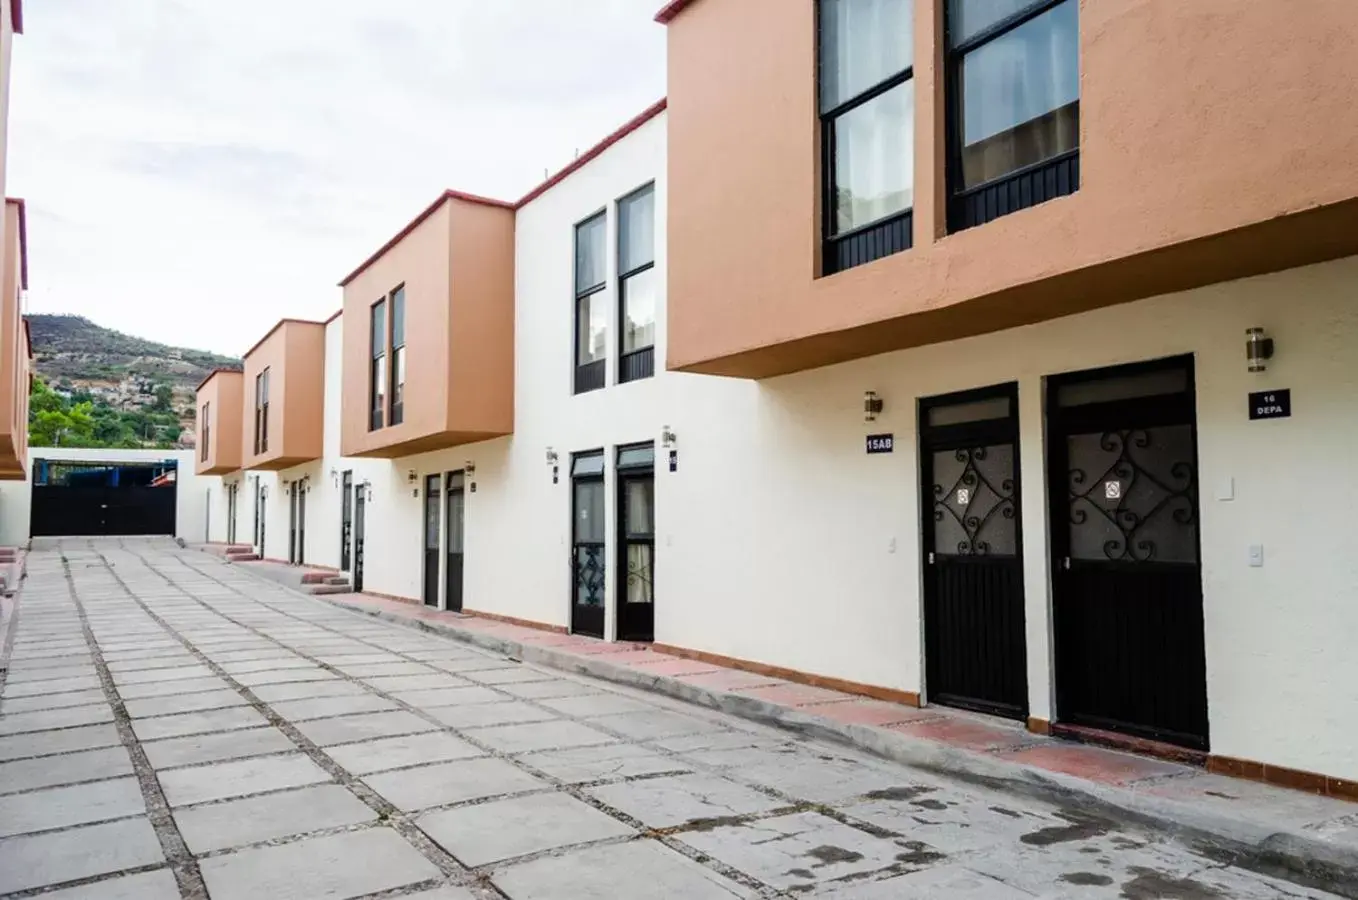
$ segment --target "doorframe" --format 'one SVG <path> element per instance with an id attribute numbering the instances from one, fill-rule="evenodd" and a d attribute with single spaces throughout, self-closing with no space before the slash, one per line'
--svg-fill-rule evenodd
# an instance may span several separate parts
<path id="1" fill-rule="evenodd" d="M 655 502 L 656 471 L 654 455 L 655 445 L 654 440 L 616 446 L 614 450 L 614 519 L 611 534 L 614 544 L 612 561 L 615 567 L 613 578 L 613 638 L 618 641 L 654 642 L 654 614 L 657 595 L 655 578 L 656 552 L 657 506 Z M 627 586 L 629 571 L 626 557 L 627 551 L 632 542 L 628 540 L 626 530 L 626 484 L 631 478 L 650 478 L 652 487 L 651 556 L 651 635 L 650 639 L 625 637 L 622 633 L 624 610 L 626 606 Z M 651 450 L 652 458 L 649 466 L 634 465 L 625 467 L 621 464 L 622 454 L 628 450 Z M 607 528 L 605 532 L 606 542 L 610 532 Z"/>
<path id="2" fill-rule="evenodd" d="M 568 590 L 567 627 L 568 633 L 575 634 L 574 621 L 577 596 L 577 542 L 575 538 L 578 512 L 576 505 L 577 498 L 576 487 L 582 483 L 598 483 L 602 486 L 603 498 L 602 510 L 605 520 L 602 528 L 603 536 L 601 555 L 604 564 L 602 618 L 599 635 L 584 633 L 585 636 L 607 641 L 608 629 L 608 597 L 609 593 L 608 562 L 608 465 L 607 448 L 599 448 L 574 452 L 570 455 L 568 515 Z M 577 476 L 574 470 L 579 460 L 596 456 L 601 459 L 602 471 L 596 475 Z"/>
<path id="3" fill-rule="evenodd" d="M 352 569 L 352 530 L 355 499 L 353 491 L 354 487 L 353 470 L 345 470 L 342 474 L 340 484 L 341 495 L 340 516 L 341 545 L 340 560 L 340 570 L 349 573 Z M 348 511 L 346 518 L 346 506 Z"/>
<path id="4" fill-rule="evenodd" d="M 1013 448 L 1012 472 L 1015 531 L 1015 557 L 1019 570 L 1019 610 L 1023 625 L 1021 648 L 1024 688 L 1020 708 L 1012 717 L 1026 720 L 1031 705 L 1029 699 L 1025 546 L 1023 530 L 1022 431 L 1019 381 L 1015 380 L 920 398 L 917 404 L 917 468 L 920 523 L 919 583 L 921 642 L 921 702 L 930 703 L 930 624 L 929 620 L 930 562 L 935 533 L 931 494 L 933 469 L 932 452 L 977 440 L 1009 440 Z M 1010 404 L 1010 415 L 1004 418 L 930 427 L 926 422 L 931 409 L 1006 397 Z M 946 705 L 956 708 L 972 709 L 990 715 L 1012 716 L 981 704 L 971 706 L 954 702 Z M 998 421 L 1006 424 L 1003 428 L 997 426 Z"/>
<path id="5" fill-rule="evenodd" d="M 440 543 L 439 554 L 441 572 L 440 583 L 441 609 L 446 611 L 462 612 L 465 608 L 466 531 L 467 511 L 467 477 L 465 468 L 444 472 L 440 502 L 440 514 L 442 521 L 442 539 Z M 449 571 L 448 567 L 449 547 L 452 531 L 448 513 L 450 496 L 455 493 L 462 495 L 462 527 L 463 547 L 462 554 L 463 564 L 460 576 L 459 606 L 458 610 L 451 610 L 448 589 Z M 456 487 L 452 486 L 456 477 L 458 483 Z"/>
<path id="6" fill-rule="evenodd" d="M 421 568 L 421 603 L 424 607 L 441 611 L 446 610 L 446 601 L 443 583 L 444 539 L 446 528 L 444 521 L 444 479 L 442 473 L 422 474 L 420 483 L 421 515 L 420 544 Z M 438 531 L 434 547 L 436 563 L 433 604 L 428 601 L 427 590 L 430 575 L 428 561 L 428 504 L 432 498 L 438 503 L 437 527 Z M 432 481 L 436 486 L 431 493 L 430 486 Z"/>
<path id="7" fill-rule="evenodd" d="M 1068 452 L 1063 445 L 1058 451 L 1058 442 L 1064 442 L 1072 428 L 1071 419 L 1078 421 L 1079 413 L 1065 413 L 1057 401 L 1058 391 L 1065 386 L 1178 369 L 1185 373 L 1186 382 L 1183 391 L 1176 394 L 1148 395 L 1107 402 L 1140 403 L 1156 412 L 1152 420 L 1164 425 L 1190 424 L 1192 437 L 1192 463 L 1197 486 L 1195 510 L 1195 547 L 1199 594 L 1204 622 L 1202 655 L 1206 657 L 1206 603 L 1202 546 L 1203 518 L 1203 486 L 1200 460 L 1196 354 L 1191 352 L 1046 375 L 1043 388 L 1044 416 L 1043 426 L 1044 456 L 1043 464 L 1047 475 L 1047 497 L 1050 610 L 1052 724 L 1064 724 L 1069 697 L 1061 673 L 1062 652 L 1058 605 L 1058 583 L 1070 553 L 1070 535 L 1065 516 L 1057 516 L 1058 510 L 1068 509 Z M 1204 671 L 1205 724 L 1201 749 L 1211 748 L 1211 710 Z M 1056 469 L 1052 465 L 1058 458 L 1065 463 L 1066 473 Z M 1135 738 L 1143 736 L 1127 729 L 1119 732 Z"/>

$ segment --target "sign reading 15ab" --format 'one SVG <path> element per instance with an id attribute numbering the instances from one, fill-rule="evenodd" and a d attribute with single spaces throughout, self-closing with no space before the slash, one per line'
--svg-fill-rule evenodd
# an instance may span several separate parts
<path id="1" fill-rule="evenodd" d="M 894 450 L 894 434 L 884 434 L 866 435 L 866 452 L 869 454 L 882 453 L 892 453 Z"/>

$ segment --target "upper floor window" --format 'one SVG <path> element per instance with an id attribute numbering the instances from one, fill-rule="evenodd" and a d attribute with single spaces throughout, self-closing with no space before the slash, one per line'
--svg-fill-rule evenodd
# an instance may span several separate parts
<path id="1" fill-rule="evenodd" d="M 607 285 L 606 237 L 607 219 L 606 212 L 602 212 L 575 226 L 575 368 L 574 391 L 580 393 L 604 387 L 607 349 Z"/>
<path id="2" fill-rule="evenodd" d="M 824 231 L 823 272 L 828 275 L 911 247 L 914 164 L 913 0 L 819 0 L 819 104 L 822 134 L 824 191 Z"/>
<path id="3" fill-rule="evenodd" d="M 405 311 L 405 295 L 403 286 L 393 291 L 390 298 L 391 310 L 391 398 L 390 424 L 397 425 L 403 423 L 403 405 L 406 368 L 405 333 L 404 315 Z"/>
<path id="4" fill-rule="evenodd" d="M 618 201 L 618 250 L 620 330 L 619 383 L 653 376 L 656 320 L 656 300 L 658 284 L 655 268 L 655 191 L 653 183 Z"/>
<path id="5" fill-rule="evenodd" d="M 210 436 L 210 403 L 204 403 L 199 416 L 201 424 L 201 439 L 200 460 L 204 461 L 208 460 Z"/>
<path id="6" fill-rule="evenodd" d="M 370 326 L 370 371 L 369 386 L 370 430 L 381 429 L 385 424 L 386 392 L 386 300 L 379 300 L 371 307 Z"/>
<path id="7" fill-rule="evenodd" d="M 254 436 L 254 453 L 257 455 L 268 452 L 269 388 L 270 372 L 269 368 L 265 368 L 257 375 L 255 385 Z"/>
<path id="8" fill-rule="evenodd" d="M 946 11 L 947 64 L 950 81 L 949 227 L 953 230 L 974 226 L 1079 189 L 1079 51 L 1078 0 L 948 0 Z"/>

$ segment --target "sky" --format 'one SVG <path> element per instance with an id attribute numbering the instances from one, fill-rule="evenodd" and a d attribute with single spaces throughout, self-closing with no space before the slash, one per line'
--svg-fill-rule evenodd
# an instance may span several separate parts
<path id="1" fill-rule="evenodd" d="M 14 39 L 7 194 L 27 199 L 30 276 L 28 313 L 78 313 L 108 327 L 167 343 L 239 356 L 281 317 L 326 318 L 342 305 L 338 282 L 448 187 L 513 201 L 665 93 L 665 28 L 651 21 L 662 0 L 27 0 L 24 34 Z"/>

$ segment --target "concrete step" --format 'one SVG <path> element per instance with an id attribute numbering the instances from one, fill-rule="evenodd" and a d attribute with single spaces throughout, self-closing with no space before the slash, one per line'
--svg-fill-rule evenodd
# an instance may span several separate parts
<path id="1" fill-rule="evenodd" d="M 324 571 L 308 571 L 301 574 L 301 584 L 308 585 L 323 584 L 332 576 L 330 572 Z"/>
<path id="2" fill-rule="evenodd" d="M 350 578 L 346 575 L 333 575 L 324 580 L 326 584 L 335 585 L 341 585 L 348 586 L 350 583 Z"/>
<path id="3" fill-rule="evenodd" d="M 342 594 L 351 593 L 353 589 L 346 583 L 340 584 L 332 584 L 328 583 L 312 584 L 306 585 L 305 590 L 312 595 L 319 595 Z"/>
<path id="4" fill-rule="evenodd" d="M 252 552 L 246 553 L 229 554 L 226 559 L 231 562 L 243 562 L 258 561 L 260 558 L 258 554 Z"/>

